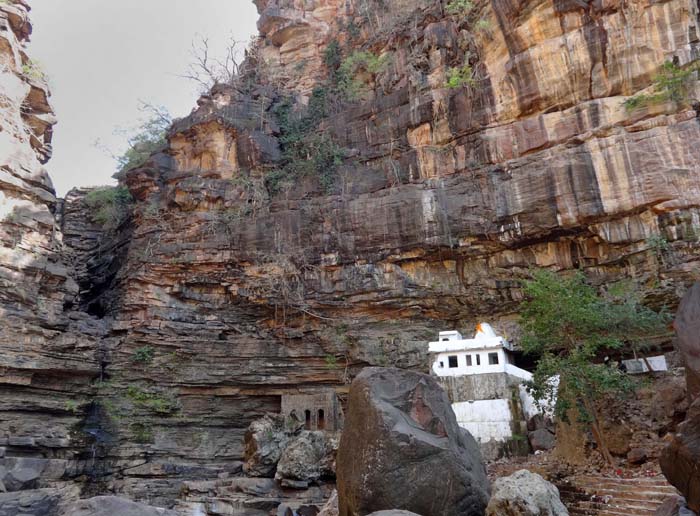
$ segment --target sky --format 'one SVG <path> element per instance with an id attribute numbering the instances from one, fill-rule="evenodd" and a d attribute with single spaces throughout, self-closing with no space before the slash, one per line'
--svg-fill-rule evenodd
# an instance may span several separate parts
<path id="1" fill-rule="evenodd" d="M 186 116 L 196 105 L 198 85 L 181 77 L 192 60 L 192 42 L 203 36 L 209 38 L 211 48 L 223 55 L 230 37 L 247 42 L 256 31 L 257 12 L 251 0 L 46 0 L 31 0 L 31 16 L 34 28 L 28 52 L 48 76 L 52 94 L 52 103 L 58 119 L 53 138 L 53 157 L 46 166 L 52 178 L 58 195 L 63 196 L 73 186 L 94 186 L 115 183 L 111 177 L 116 171 L 115 161 L 106 149 L 117 155 L 127 149 L 127 130 L 137 127 L 146 115 L 138 109 L 140 101 L 166 107 L 173 116 Z"/>

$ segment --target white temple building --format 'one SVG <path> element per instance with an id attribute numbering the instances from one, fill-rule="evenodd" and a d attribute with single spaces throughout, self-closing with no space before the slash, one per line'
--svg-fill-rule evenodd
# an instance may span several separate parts
<path id="1" fill-rule="evenodd" d="M 512 353 L 513 349 L 512 345 L 502 337 L 498 336 L 490 325 L 486 323 L 482 323 L 477 326 L 475 336 L 471 339 L 464 339 L 458 331 L 443 331 L 439 333 L 438 342 L 429 342 L 429 352 L 435 354 L 435 360 L 432 367 L 434 373 L 439 377 L 494 373 L 508 373 L 528 381 L 533 377 L 530 373 L 513 365 Z"/>
<path id="2" fill-rule="evenodd" d="M 508 452 L 504 450 L 526 432 L 526 420 L 540 411 L 522 384 L 532 379 L 532 374 L 514 365 L 513 346 L 505 339 L 497 334 L 489 324 L 483 323 L 477 325 L 474 338 L 466 339 L 457 331 L 440 331 L 437 341 L 429 343 L 429 351 L 433 358 L 431 369 L 447 392 L 459 425 L 469 431 L 481 445 L 482 453 L 488 458 L 496 458 Z"/>

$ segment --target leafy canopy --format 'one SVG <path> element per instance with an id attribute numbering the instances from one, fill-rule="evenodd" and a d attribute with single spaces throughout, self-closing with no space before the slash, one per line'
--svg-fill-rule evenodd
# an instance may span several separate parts
<path id="1" fill-rule="evenodd" d="M 607 394 L 624 394 L 634 387 L 632 380 L 621 370 L 602 363 L 603 356 L 613 350 L 640 349 L 649 343 L 651 337 L 667 334 L 668 316 L 664 313 L 658 313 L 640 304 L 638 297 L 628 290 L 619 292 L 622 296 L 601 297 L 580 272 L 567 277 L 561 277 L 549 271 L 538 270 L 533 272 L 532 280 L 525 282 L 524 289 L 526 299 L 521 306 L 521 323 L 524 333 L 522 345 L 524 352 L 541 356 L 529 388 L 537 401 L 555 402 L 555 414 L 566 422 L 569 409 L 576 408 L 582 421 L 590 421 L 595 417 L 593 403 Z M 559 374 L 559 387 L 550 379 Z"/>
<path id="2" fill-rule="evenodd" d="M 129 148 L 121 155 L 116 157 L 117 163 L 119 168 L 119 172 L 125 172 L 143 165 L 151 155 L 161 150 L 166 144 L 166 138 L 167 132 L 172 124 L 172 117 L 165 108 L 143 104 L 140 110 L 149 112 L 148 118 L 136 129 L 135 134 L 128 137 Z"/>

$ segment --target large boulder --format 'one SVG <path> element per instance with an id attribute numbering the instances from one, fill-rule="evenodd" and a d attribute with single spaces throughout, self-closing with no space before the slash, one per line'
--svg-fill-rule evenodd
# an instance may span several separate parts
<path id="1" fill-rule="evenodd" d="M 685 497 L 689 508 L 696 512 L 700 512 L 700 469 L 698 465 L 700 461 L 700 398 L 690 406 L 687 419 L 679 425 L 678 431 L 671 442 L 663 451 L 660 458 L 661 469 L 666 477 Z"/>
<path id="2" fill-rule="evenodd" d="M 693 285 L 683 298 L 679 306 L 674 323 L 677 339 L 677 345 L 682 355 L 686 369 L 687 389 L 688 398 L 691 403 L 700 395 L 700 282 Z"/>
<path id="3" fill-rule="evenodd" d="M 277 465 L 288 442 L 290 437 L 285 426 L 285 418 L 280 415 L 266 415 L 261 418 L 253 421 L 247 430 L 244 437 L 245 447 L 245 457 L 244 470 L 248 475 L 262 477 L 274 477 Z"/>
<path id="4" fill-rule="evenodd" d="M 279 480 L 289 480 L 305 482 L 312 482 L 324 477 L 335 478 L 335 459 L 339 442 L 339 434 L 321 431 L 304 431 L 292 438 L 282 452 L 275 477 Z"/>
<path id="5" fill-rule="evenodd" d="M 540 428 L 530 432 L 528 432 L 528 440 L 533 451 L 541 451 L 550 450 L 555 447 L 556 439 L 555 434 L 546 428 Z"/>
<path id="6" fill-rule="evenodd" d="M 115 496 L 99 496 L 92 498 L 78 501 L 70 505 L 63 510 L 62 516 L 177 516 L 176 512 L 139 503 Z"/>
<path id="7" fill-rule="evenodd" d="M 498 478 L 494 483 L 491 499 L 486 510 L 486 516 L 568 516 L 568 511 L 562 503 L 557 488 L 538 474 L 525 470 L 520 470 L 507 477 Z"/>
<path id="8" fill-rule="evenodd" d="M 700 462 L 700 283 L 696 283 L 686 294 L 680 304 L 674 324 L 677 336 L 677 345 L 682 355 L 686 370 L 687 390 L 688 399 L 692 404 L 688 410 L 686 421 L 680 425 L 672 440 L 662 453 L 660 459 L 661 469 L 666 477 L 681 493 L 686 499 L 689 509 L 700 513 L 700 470 L 696 467 Z"/>
<path id="9" fill-rule="evenodd" d="M 340 516 L 364 516 L 375 511 L 401 509 L 427 516 L 481 516 L 488 502 L 489 485 L 477 443 L 459 427 L 447 396 L 435 379 L 427 375 L 398 369 L 366 368 L 353 380 L 349 397 L 349 409 L 341 439 L 337 462 L 337 481 Z"/>

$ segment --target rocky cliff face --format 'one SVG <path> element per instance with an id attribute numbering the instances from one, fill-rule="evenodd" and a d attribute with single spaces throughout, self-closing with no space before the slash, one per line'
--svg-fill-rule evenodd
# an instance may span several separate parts
<path id="1" fill-rule="evenodd" d="M 31 32 L 27 4 L 19 1 L 0 3 L 0 319 L 0 341 L 2 348 L 0 355 L 0 457 L 40 457 L 56 459 L 77 458 L 84 449 L 85 439 L 74 439 L 73 432 L 81 420 L 79 408 L 91 399 L 91 381 L 100 371 L 95 355 L 96 340 L 102 330 L 86 315 L 72 310 L 78 294 L 78 288 L 62 255 L 62 238 L 56 218 L 60 205 L 43 165 L 51 154 L 51 135 L 55 119 L 48 101 L 50 91 L 39 66 L 26 55 L 24 45 Z"/>
<path id="2" fill-rule="evenodd" d="M 366 364 L 425 369 L 426 342 L 439 328 L 468 327 L 483 317 L 512 335 L 521 279 L 530 267 L 583 268 L 601 286 L 632 278 L 652 304 L 674 304 L 697 267 L 700 191 L 695 76 L 683 80 L 674 95 L 659 95 L 657 75 L 667 68 L 675 79 L 698 58 L 698 11 L 689 0 L 581 2 L 543 0 L 478 2 L 461 10 L 428 0 L 258 0 L 260 37 L 249 53 L 243 76 L 234 86 L 216 86 L 188 117 L 173 124 L 166 149 L 119 179 L 135 199 L 130 216 L 108 231 L 93 221 L 84 191 L 73 191 L 62 207 L 63 251 L 52 213 L 56 202 L 38 161 L 46 154 L 36 131 L 40 115 L 18 115 L 21 102 L 43 90 L 11 68 L 4 74 L 28 92 L 15 98 L 19 130 L 11 143 L 27 151 L 28 168 L 17 165 L 2 185 L 36 214 L 25 224 L 2 224 L 10 281 L 2 290 L 2 305 L 18 322 L 0 328 L 9 343 L 8 389 L 30 398 L 28 405 L 68 425 L 78 422 L 61 397 L 62 392 L 78 392 L 78 412 L 95 435 L 102 478 L 114 491 L 172 506 L 183 479 L 211 478 L 231 470 L 243 454 L 243 432 L 262 413 L 279 411 L 281 395 L 332 386 L 343 397 L 350 379 Z M 83 405 L 86 381 L 98 375 L 93 406 Z M 11 30 L 8 39 L 17 49 L 23 33 Z M 58 396 L 42 397 L 36 389 L 53 389 Z M 23 9 L 16 4 L 0 7 L 5 12 Z M 27 250 L 10 243 L 21 236 Z"/>

